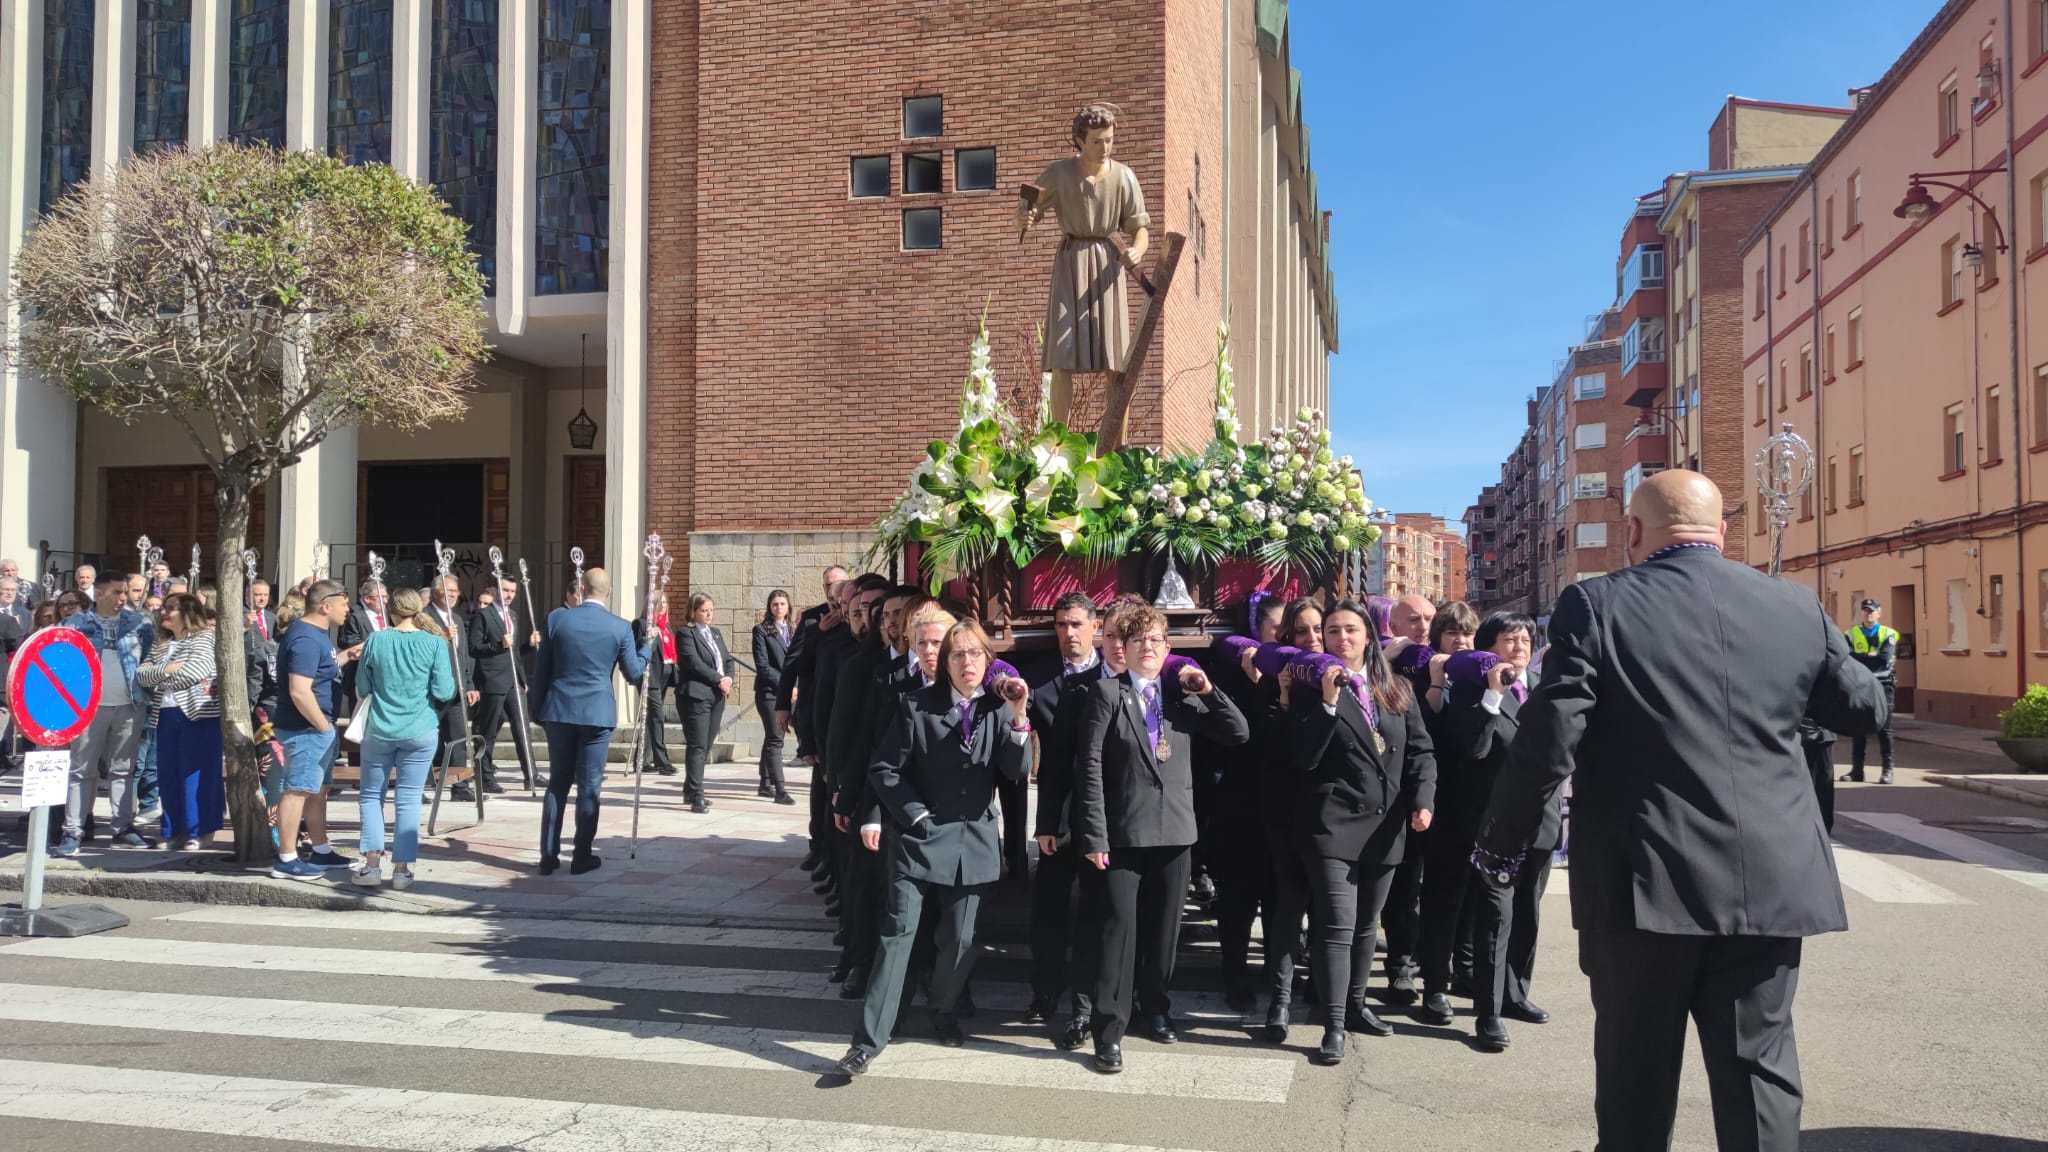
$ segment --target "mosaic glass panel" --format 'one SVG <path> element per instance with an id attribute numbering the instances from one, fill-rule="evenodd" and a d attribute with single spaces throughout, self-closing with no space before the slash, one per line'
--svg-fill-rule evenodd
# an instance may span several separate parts
<path id="1" fill-rule="evenodd" d="M 431 85 L 429 178 L 455 214 L 469 225 L 471 248 L 488 283 L 495 280 L 498 166 L 497 114 L 498 4 L 493 0 L 435 0 Z"/>
<path id="2" fill-rule="evenodd" d="M 134 86 L 134 150 L 138 153 L 185 144 L 188 135 L 191 55 L 191 0 L 139 0 L 136 17 L 136 52 Z"/>
<path id="3" fill-rule="evenodd" d="M 609 189 L 609 52 L 611 33 L 610 0 L 543 0 L 540 16 L 535 294 L 602 292 L 607 288 Z"/>
<path id="4" fill-rule="evenodd" d="M 282 150 L 286 139 L 287 75 L 290 11 L 287 0 L 232 0 L 229 35 L 229 99 L 227 138 L 240 143 L 265 143 Z"/>
<path id="5" fill-rule="evenodd" d="M 92 143 L 91 124 L 95 15 L 93 0 L 47 0 L 43 33 L 43 74 L 39 210 L 45 212 L 90 171 Z"/>
<path id="6" fill-rule="evenodd" d="M 390 162 L 393 88 L 393 0 L 334 0 L 329 10 L 329 44 L 328 151 L 352 164 Z"/>

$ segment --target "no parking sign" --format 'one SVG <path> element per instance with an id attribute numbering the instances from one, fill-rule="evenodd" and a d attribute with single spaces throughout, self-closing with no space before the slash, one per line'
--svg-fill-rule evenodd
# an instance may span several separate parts
<path id="1" fill-rule="evenodd" d="M 100 657 L 91 641 L 76 630 L 54 626 L 31 635 L 15 656 L 8 684 L 15 719 L 28 739 L 43 747 L 59 747 L 80 736 L 90 725 L 102 694 Z"/>

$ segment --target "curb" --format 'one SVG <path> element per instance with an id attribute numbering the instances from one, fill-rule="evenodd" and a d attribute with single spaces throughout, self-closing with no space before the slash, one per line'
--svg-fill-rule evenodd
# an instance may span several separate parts
<path id="1" fill-rule="evenodd" d="M 2040 792 L 2017 788 L 1967 775 L 1941 775 L 1930 773 L 1927 778 L 1946 787 L 1975 792 L 2037 808 L 2048 808 L 2048 796 Z"/>

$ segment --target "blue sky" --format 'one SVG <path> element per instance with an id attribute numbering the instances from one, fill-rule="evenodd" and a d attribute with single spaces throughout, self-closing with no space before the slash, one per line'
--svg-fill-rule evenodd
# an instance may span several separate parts
<path id="1" fill-rule="evenodd" d="M 1549 379 L 1553 362 L 1583 334 L 1584 318 L 1612 301 L 1619 236 L 1637 195 L 1655 190 L 1667 173 L 1705 167 L 1707 131 L 1726 95 L 1840 107 L 1850 87 L 1875 83 L 1941 5 L 1937 0 L 1721 0 L 1687 6 L 1583 0 L 1535 4 L 1497 0 L 1443 7 L 1350 0 L 1292 0 L 1290 18 L 1293 61 L 1301 73 L 1322 207 L 1333 211 L 1332 252 L 1340 301 L 1341 351 L 1331 362 L 1331 424 L 1340 449 L 1357 456 L 1368 495 L 1382 508 L 1460 516 L 1522 433 L 1525 398 Z"/>

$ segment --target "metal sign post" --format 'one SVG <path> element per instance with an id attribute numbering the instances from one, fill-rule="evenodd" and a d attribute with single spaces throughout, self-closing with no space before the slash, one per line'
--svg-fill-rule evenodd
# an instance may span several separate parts
<path id="1" fill-rule="evenodd" d="M 9 693 L 22 734 L 41 748 L 26 755 L 21 786 L 23 804 L 30 814 L 22 903 L 0 906 L 0 936 L 74 937 L 128 925 L 128 917 L 97 904 L 72 904 L 46 909 L 42 904 L 49 807 L 65 802 L 70 769 L 69 743 L 88 729 L 99 705 L 101 687 L 99 655 L 92 642 L 74 629 L 48 628 L 30 637 L 17 654 L 9 676 Z"/>

